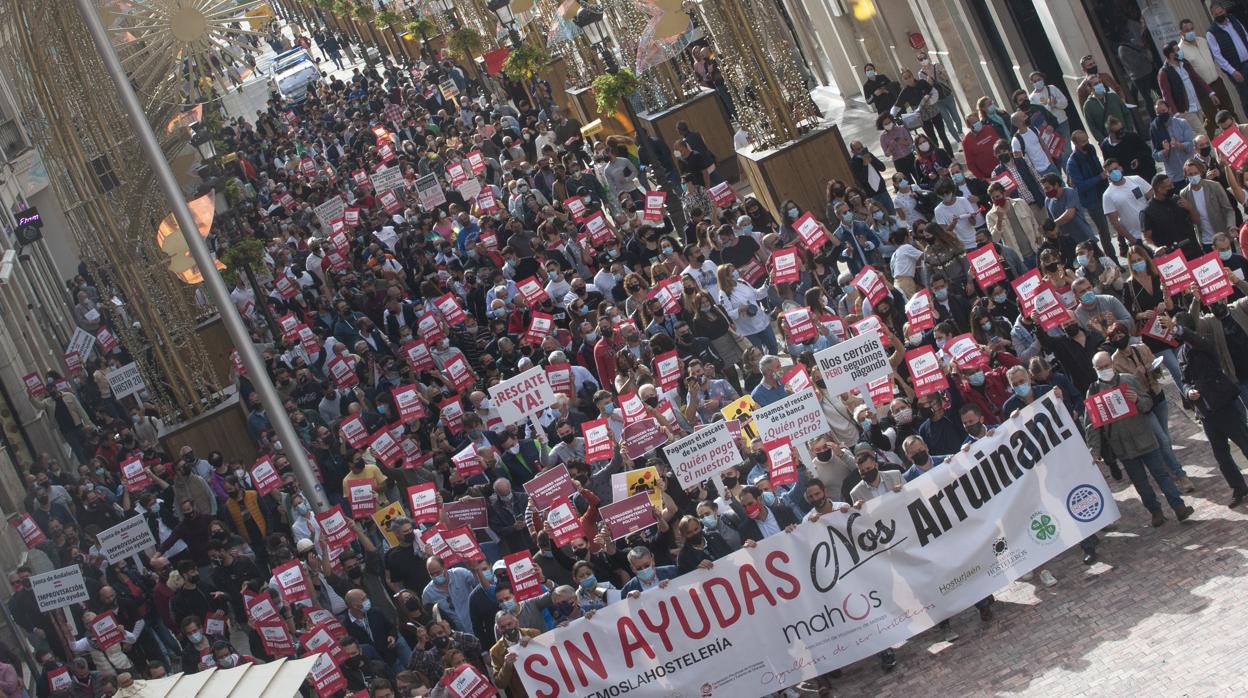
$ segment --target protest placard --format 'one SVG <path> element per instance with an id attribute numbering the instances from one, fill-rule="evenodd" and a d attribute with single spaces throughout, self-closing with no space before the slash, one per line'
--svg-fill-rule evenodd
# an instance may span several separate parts
<path id="1" fill-rule="evenodd" d="M 566 500 L 553 506 L 545 512 L 545 520 L 550 526 L 552 530 L 551 538 L 554 545 L 562 547 L 569 544 L 573 540 L 583 535 L 581 523 L 573 507 L 569 501 Z"/>
<path id="2" fill-rule="evenodd" d="M 915 389 L 916 397 L 921 398 L 936 392 L 947 390 L 949 386 L 940 362 L 933 347 L 929 345 L 925 345 L 906 352 L 905 359 L 910 373 L 912 385 Z"/>
<path id="3" fill-rule="evenodd" d="M 528 494 L 530 501 L 539 511 L 543 511 L 566 499 L 577 491 L 565 465 L 561 464 L 541 471 L 530 480 L 524 484 L 524 490 Z"/>
<path id="4" fill-rule="evenodd" d="M 35 597 L 39 612 L 43 613 L 74 604 L 86 601 L 90 598 L 86 587 L 81 568 L 75 564 L 30 576 L 31 589 Z"/>
<path id="5" fill-rule="evenodd" d="M 707 427 L 699 430 L 663 448 L 673 473 L 675 473 L 682 488 L 688 489 L 728 467 L 741 462 L 741 456 L 725 421 L 718 421 Z"/>
<path id="6" fill-rule="evenodd" d="M 1201 302 L 1207 305 L 1211 305 L 1232 295 L 1234 288 L 1221 262 L 1218 251 L 1214 251 L 1188 262 L 1189 269 L 1200 293 Z"/>
<path id="7" fill-rule="evenodd" d="M 126 558 L 139 552 L 156 546 L 156 541 L 143 515 L 139 514 L 99 533 L 98 538 L 100 552 L 110 564 Z"/>
<path id="8" fill-rule="evenodd" d="M 1110 389 L 1093 394 L 1085 399 L 1085 409 L 1094 427 L 1099 428 L 1128 418 L 1138 413 L 1135 402 L 1127 399 L 1126 393 L 1127 387 L 1124 383 Z"/>
<path id="9" fill-rule="evenodd" d="M 311 592 L 300 560 L 295 559 L 273 568 L 273 577 L 279 593 L 286 604 L 294 604 L 299 602 L 311 600 Z"/>
<path id="10" fill-rule="evenodd" d="M 556 403 L 557 397 L 550 387 L 547 376 L 543 368 L 539 366 L 528 370 L 513 378 L 493 386 L 489 390 L 491 403 L 498 411 L 500 417 L 505 425 L 517 424 L 525 420 L 529 415 L 538 413 Z"/>
<path id="11" fill-rule="evenodd" d="M 412 521 L 417 524 L 437 522 L 439 514 L 438 493 L 436 483 L 423 483 L 415 485 L 409 486 L 407 492 L 410 505 L 410 512 Z"/>
<path id="12" fill-rule="evenodd" d="M 654 515 L 654 507 L 648 493 L 642 492 L 608 504 L 602 505 L 599 510 L 603 521 L 607 525 L 608 533 L 612 540 L 619 540 L 654 524 L 658 521 Z"/>
<path id="13" fill-rule="evenodd" d="M 837 396 L 885 375 L 893 370 L 887 353 L 876 332 L 845 340 L 814 354 L 814 358 L 825 383 L 825 390 L 828 394 Z"/>
<path id="14" fill-rule="evenodd" d="M 444 505 L 443 509 L 446 514 L 448 525 L 452 527 L 465 526 L 474 530 L 482 530 L 488 528 L 487 511 L 487 502 L 485 498 L 479 497 L 465 497 L 453 502 L 449 502 Z"/>

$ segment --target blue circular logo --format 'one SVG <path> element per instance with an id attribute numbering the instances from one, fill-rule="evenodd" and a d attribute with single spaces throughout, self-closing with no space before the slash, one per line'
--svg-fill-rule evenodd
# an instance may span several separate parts
<path id="1" fill-rule="evenodd" d="M 1075 486 L 1068 495 L 1066 503 L 1069 514 L 1077 521 L 1086 523 L 1094 520 L 1104 511 L 1104 499 L 1100 490 L 1088 483 Z"/>

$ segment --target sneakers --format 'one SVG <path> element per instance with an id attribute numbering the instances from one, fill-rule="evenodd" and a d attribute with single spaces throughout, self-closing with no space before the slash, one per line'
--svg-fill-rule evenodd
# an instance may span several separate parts
<path id="1" fill-rule="evenodd" d="M 881 667 L 884 672 L 891 672 L 896 667 L 897 663 L 896 655 L 894 650 L 890 648 L 883 651 L 879 654 L 881 662 Z"/>
<path id="2" fill-rule="evenodd" d="M 1175 511 L 1176 519 L 1181 522 L 1187 520 L 1194 512 L 1194 508 L 1187 504 L 1183 509 Z"/>
<path id="3" fill-rule="evenodd" d="M 1195 491 L 1196 487 L 1187 476 L 1178 476 L 1175 481 L 1178 488 L 1184 493 L 1190 493 Z"/>
<path id="4" fill-rule="evenodd" d="M 978 609 L 980 620 L 985 623 L 992 622 L 994 615 L 990 606 L 985 606 Z"/>
<path id="5" fill-rule="evenodd" d="M 1047 588 L 1051 588 L 1057 585 L 1058 580 L 1046 569 L 1040 571 L 1039 576 L 1042 584 Z"/>
<path id="6" fill-rule="evenodd" d="M 1093 551 L 1085 553 L 1082 559 L 1084 565 L 1089 566 L 1095 564 L 1098 560 L 1098 553 L 1094 550 Z"/>
<path id="7" fill-rule="evenodd" d="M 1151 527 L 1160 527 L 1165 523 L 1166 519 L 1161 511 L 1154 511 L 1151 516 Z"/>

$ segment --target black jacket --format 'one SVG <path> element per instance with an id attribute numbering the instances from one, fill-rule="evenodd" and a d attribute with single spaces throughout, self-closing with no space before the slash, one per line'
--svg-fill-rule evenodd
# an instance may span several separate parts
<path id="1" fill-rule="evenodd" d="M 1178 337 L 1182 343 L 1179 349 L 1179 359 L 1183 383 L 1182 390 L 1185 399 L 1188 390 L 1197 390 L 1200 394 L 1200 398 L 1194 401 L 1195 408 L 1202 419 L 1206 419 L 1227 408 L 1239 395 L 1238 386 L 1225 373 L 1221 368 L 1221 362 L 1211 341 L 1197 332 L 1184 329 Z"/>
<path id="2" fill-rule="evenodd" d="M 782 530 L 791 524 L 799 524 L 799 519 L 785 505 L 768 507 L 779 526 Z M 743 540 L 761 541 L 763 538 L 756 519 L 746 518 L 741 523 L 739 530 Z"/>
<path id="3" fill-rule="evenodd" d="M 396 628 L 389 618 L 379 610 L 373 608 L 366 612 L 368 631 L 352 619 L 347 611 L 338 617 L 349 635 L 361 644 L 367 644 L 373 646 L 380 656 L 388 662 L 392 662 L 395 658 L 395 649 L 388 646 L 387 638 L 392 637 L 398 638 L 398 633 Z"/>

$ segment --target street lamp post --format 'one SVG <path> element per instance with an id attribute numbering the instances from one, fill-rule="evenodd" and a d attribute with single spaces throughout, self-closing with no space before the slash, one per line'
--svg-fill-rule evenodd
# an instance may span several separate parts
<path id="1" fill-rule="evenodd" d="M 487 9 L 494 13 L 500 22 L 507 30 L 510 44 L 512 49 L 516 49 L 521 45 L 522 41 L 516 26 L 516 20 L 515 15 L 510 6 L 511 0 L 489 0 L 487 3 Z"/>
<path id="2" fill-rule="evenodd" d="M 217 306 L 221 317 L 277 435 L 302 491 L 316 511 L 326 511 L 329 506 L 323 487 L 284 408 L 282 398 L 276 389 L 219 272 L 172 170 L 162 151 L 109 36 L 98 15 L 93 0 L 77 0 L 77 5 L 105 68 L 111 78 L 138 144 L 169 203 L 191 255 L 203 276 L 206 290 Z M 86 89 L 101 89 L 97 84 Z"/>
<path id="3" fill-rule="evenodd" d="M 679 193 L 670 185 L 665 167 L 653 149 L 649 136 L 641 126 L 630 98 L 625 96 L 621 101 L 625 112 L 636 133 L 638 146 L 649 165 L 654 184 L 668 193 L 668 204 L 678 225 L 683 225 L 683 209 L 680 204 Z M 603 21 L 604 13 L 601 7 L 582 3 L 573 20 L 574 24 L 582 30 L 593 48 L 599 53 L 608 73 L 615 75 L 620 71 L 619 63 L 610 45 L 610 37 Z"/>

